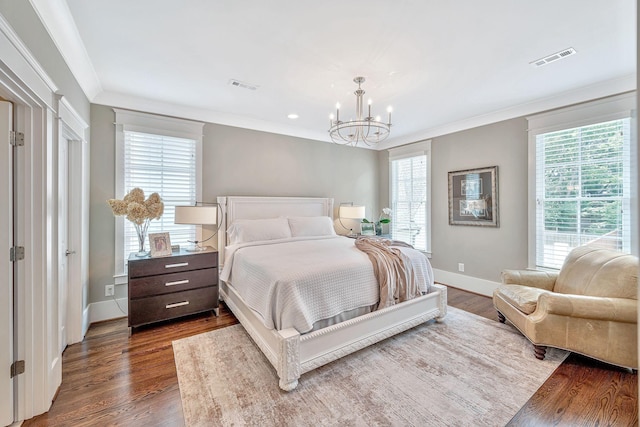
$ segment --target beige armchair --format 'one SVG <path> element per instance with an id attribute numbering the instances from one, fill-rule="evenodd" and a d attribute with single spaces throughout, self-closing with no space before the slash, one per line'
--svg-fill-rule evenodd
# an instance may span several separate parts
<path id="1" fill-rule="evenodd" d="M 638 366 L 637 305 L 638 275 L 638 257 L 590 246 L 582 246 L 571 251 L 558 273 L 529 270 L 505 270 L 502 274 L 502 285 L 494 291 L 493 300 L 500 321 L 504 323 L 506 318 L 533 343 L 537 359 L 544 359 L 547 346 L 570 350 L 612 364 L 637 370 Z"/>

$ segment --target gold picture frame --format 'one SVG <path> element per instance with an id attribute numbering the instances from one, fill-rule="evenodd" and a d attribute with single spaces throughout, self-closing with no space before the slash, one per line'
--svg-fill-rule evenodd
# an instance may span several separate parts
<path id="1" fill-rule="evenodd" d="M 172 251 L 169 233 L 163 232 L 165 233 L 153 233 L 149 234 L 150 254 L 151 257 L 157 257 L 170 256 L 172 253 Z"/>
<path id="2" fill-rule="evenodd" d="M 493 227 L 499 227 L 498 202 L 498 165 L 489 167 L 448 172 L 449 225 L 463 225 Z"/>

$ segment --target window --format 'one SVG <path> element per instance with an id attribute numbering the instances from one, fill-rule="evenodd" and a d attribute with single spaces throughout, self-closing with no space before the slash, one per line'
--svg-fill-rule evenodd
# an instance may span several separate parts
<path id="1" fill-rule="evenodd" d="M 574 248 L 586 244 L 593 244 L 627 253 L 631 252 L 631 191 L 631 150 L 629 110 L 618 118 L 614 116 L 600 116 L 585 119 L 579 126 L 557 124 L 555 128 L 533 132 L 532 141 L 535 146 L 535 267 L 557 269 L 561 267 L 567 254 Z"/>
<path id="2" fill-rule="evenodd" d="M 430 242 L 431 238 L 430 225 L 430 140 L 390 150 L 390 193 L 392 214 L 391 233 L 393 239 L 400 240 L 410 244 L 422 251 L 430 253 Z"/>
<path id="3" fill-rule="evenodd" d="M 133 188 L 138 187 L 144 190 L 146 196 L 158 191 L 166 207 L 161 218 L 150 222 L 148 233 L 165 232 L 170 233 L 171 243 L 183 246 L 190 240 L 196 240 L 196 230 L 194 225 L 174 224 L 175 205 L 193 205 L 199 198 L 200 190 L 199 185 L 202 124 L 181 120 L 119 110 L 115 110 L 116 114 L 117 163 L 116 197 L 121 198 Z M 137 234 L 131 222 L 119 217 L 116 226 L 116 275 L 125 275 L 128 255 L 138 249 Z"/>

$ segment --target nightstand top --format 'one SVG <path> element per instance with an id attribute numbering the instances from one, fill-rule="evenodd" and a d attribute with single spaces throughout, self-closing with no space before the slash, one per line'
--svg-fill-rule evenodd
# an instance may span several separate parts
<path id="1" fill-rule="evenodd" d="M 177 256 L 194 255 L 214 252 L 218 252 L 215 248 L 209 247 L 211 248 L 199 251 L 188 251 L 183 248 L 178 249 L 180 250 L 173 251 L 171 255 L 160 257 L 151 257 L 149 252 L 147 255 L 141 257 L 137 256 L 137 252 L 130 253 L 128 260 L 130 261 L 143 260 L 154 259 L 167 258 Z"/>

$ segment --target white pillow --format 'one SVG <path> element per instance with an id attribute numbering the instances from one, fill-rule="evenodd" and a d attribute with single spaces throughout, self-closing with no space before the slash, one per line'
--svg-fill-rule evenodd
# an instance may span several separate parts
<path id="1" fill-rule="evenodd" d="M 315 217 L 289 217 L 288 219 L 292 237 L 311 236 L 319 236 L 336 235 L 333 224 L 333 222 L 329 216 L 317 216 Z"/>
<path id="2" fill-rule="evenodd" d="M 227 232 L 230 244 L 236 244 L 257 241 L 268 240 L 272 240 L 292 237 L 287 218 L 260 219 L 252 220 L 247 219 L 235 220 L 232 225 L 228 228 Z"/>

